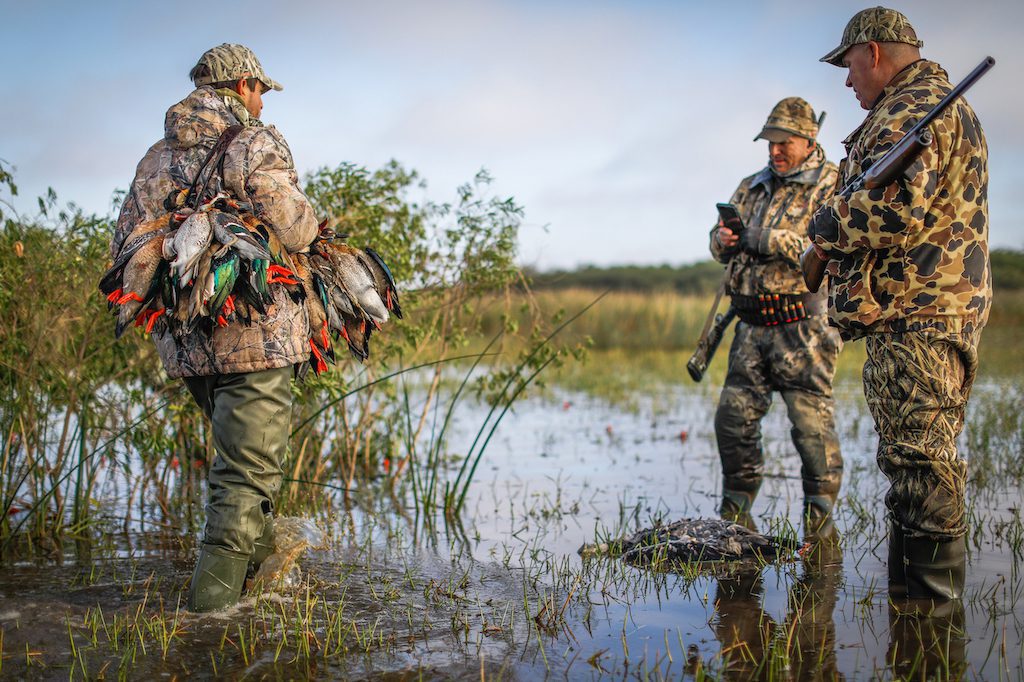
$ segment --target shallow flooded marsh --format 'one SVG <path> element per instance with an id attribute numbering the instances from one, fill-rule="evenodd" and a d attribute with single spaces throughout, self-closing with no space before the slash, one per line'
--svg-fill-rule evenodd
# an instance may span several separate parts
<path id="1" fill-rule="evenodd" d="M 251 592 L 238 607 L 223 613 L 196 617 L 182 609 L 196 547 L 187 528 L 159 528 L 159 513 L 137 501 L 97 495 L 106 523 L 81 530 L 79 542 L 45 548 L 0 567 L 0 677 L 18 679 L 286 678 L 491 679 L 919 679 L 924 671 L 969 679 L 1018 679 L 1023 675 L 1024 585 L 1019 567 L 1024 551 L 1021 480 L 1024 475 L 1020 373 L 987 372 L 975 388 L 961 445 L 970 459 L 968 583 L 962 606 L 927 618 L 898 615 L 888 607 L 883 495 L 888 485 L 874 463 L 875 436 L 855 372 L 859 348 L 847 348 L 837 387 L 837 418 L 846 466 L 836 522 L 841 540 L 780 564 L 735 566 L 709 574 L 684 565 L 673 571 L 643 570 L 609 558 L 582 559 L 576 551 L 584 544 L 609 540 L 662 520 L 715 515 L 720 477 L 712 423 L 721 377 L 713 370 L 700 386 L 685 378 L 685 356 L 668 353 L 629 363 L 616 354 L 595 355 L 587 365 L 563 371 L 544 392 L 517 402 L 485 451 L 459 521 L 418 516 L 406 486 L 365 487 L 348 495 L 323 488 L 311 516 L 330 538 L 325 549 L 309 549 L 300 560 L 302 576 L 293 586 Z M 784 412 L 778 400 L 764 422 L 769 476 L 753 509 L 760 531 L 800 535 L 801 482 Z M 453 477 L 489 408 L 463 400 L 454 414 L 441 475 Z M 149 514 L 122 533 L 126 503 Z"/>

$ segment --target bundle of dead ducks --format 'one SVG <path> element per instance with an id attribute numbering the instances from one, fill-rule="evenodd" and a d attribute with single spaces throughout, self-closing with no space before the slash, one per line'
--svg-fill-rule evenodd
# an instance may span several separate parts
<path id="1" fill-rule="evenodd" d="M 281 286 L 293 301 L 305 305 L 310 323 L 310 366 L 318 374 L 336 361 L 334 342 L 343 339 L 353 356 L 362 361 L 369 356 L 369 339 L 391 316 L 402 317 L 397 288 L 389 266 L 373 248 L 357 249 L 323 224 L 316 239 L 304 253 L 288 253 L 270 227 L 254 214 L 252 205 L 220 194 L 193 209 L 183 201 L 181 193 L 172 193 L 165 204 L 169 211 L 152 221 L 143 222 L 126 238 L 115 260 L 98 285 L 117 317 L 115 335 L 119 338 L 130 325 L 141 327 L 148 333 L 168 331 L 179 338 L 196 332 L 211 335 L 216 328 L 236 324 L 250 325 L 274 303 L 273 287 Z"/>
<path id="2" fill-rule="evenodd" d="M 717 518 L 684 518 L 669 524 L 659 524 L 611 542 L 585 545 L 578 552 L 585 558 L 603 555 L 620 557 L 628 563 L 639 565 L 664 564 L 697 564 L 715 562 L 736 562 L 747 561 L 764 563 L 793 558 L 802 545 L 794 539 L 765 535 L 751 530 L 741 525 Z"/>

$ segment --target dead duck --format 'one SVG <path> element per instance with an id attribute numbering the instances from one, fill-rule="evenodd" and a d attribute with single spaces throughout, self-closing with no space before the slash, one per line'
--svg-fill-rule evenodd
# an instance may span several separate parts
<path id="1" fill-rule="evenodd" d="M 766 535 L 752 531 L 742 525 L 715 518 L 684 518 L 666 525 L 656 525 L 610 543 L 581 546 L 579 553 L 586 558 L 598 555 L 619 556 L 628 563 L 642 565 L 661 562 L 682 563 L 723 562 L 753 560 L 763 562 L 791 558 L 802 546 L 794 539 Z"/>
<path id="2" fill-rule="evenodd" d="M 118 278 L 110 278 L 110 284 L 119 288 L 109 292 L 107 298 L 111 306 L 118 305 L 118 319 L 115 329 L 115 337 L 119 338 L 130 324 L 144 319 L 150 329 L 153 322 L 163 311 L 158 300 L 161 289 L 160 281 L 168 269 L 161 257 L 164 235 L 160 235 L 139 247 L 124 265 Z"/>

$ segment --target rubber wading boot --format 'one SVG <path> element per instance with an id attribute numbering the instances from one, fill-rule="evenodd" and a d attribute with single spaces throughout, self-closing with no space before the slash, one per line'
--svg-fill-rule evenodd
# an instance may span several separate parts
<path id="1" fill-rule="evenodd" d="M 815 542 L 835 537 L 836 533 L 833 515 L 834 502 L 832 498 L 823 495 L 819 496 L 806 496 L 804 504 L 804 523 L 805 541 Z"/>
<path id="2" fill-rule="evenodd" d="M 752 503 L 748 496 L 743 493 L 735 493 L 725 490 L 719 512 L 720 518 L 741 525 L 754 532 L 758 532 L 755 521 L 750 513 Z"/>
<path id="3" fill-rule="evenodd" d="M 905 556 L 905 530 L 895 521 L 890 520 L 889 525 L 888 550 L 888 587 L 890 598 L 894 600 L 901 600 L 907 598 L 907 582 Z"/>
<path id="4" fill-rule="evenodd" d="M 195 612 L 207 612 L 221 609 L 234 605 L 239 600 L 245 579 L 249 558 L 245 556 L 217 546 L 203 545 L 191 580 L 188 597 L 187 610 Z"/>
<path id="5" fill-rule="evenodd" d="M 253 577 L 258 570 L 263 561 L 274 552 L 273 533 L 273 525 L 274 519 L 272 514 L 266 514 L 264 517 L 264 526 L 261 536 L 254 541 L 254 550 L 249 560 L 248 567 L 249 577 Z"/>
<path id="6" fill-rule="evenodd" d="M 904 540 L 904 554 L 906 561 L 906 573 L 907 597 L 911 599 L 930 599 L 938 601 L 959 599 L 962 595 L 965 581 L 966 561 L 966 546 L 964 537 L 946 541 L 936 541 L 925 538 L 916 538 L 907 536 Z"/>
<path id="7" fill-rule="evenodd" d="M 832 524 L 828 535 L 817 534 L 812 537 L 805 538 L 806 546 L 800 551 L 805 567 L 811 571 L 821 572 L 831 567 L 842 566 L 843 557 L 842 552 L 842 539 L 837 529 Z"/>

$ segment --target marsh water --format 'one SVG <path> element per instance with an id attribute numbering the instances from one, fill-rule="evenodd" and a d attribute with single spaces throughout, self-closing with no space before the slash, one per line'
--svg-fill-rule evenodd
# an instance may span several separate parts
<path id="1" fill-rule="evenodd" d="M 715 516 L 720 475 L 712 419 L 720 385 L 690 383 L 680 356 L 668 362 L 678 373 L 645 388 L 631 387 L 628 401 L 610 398 L 579 381 L 565 381 L 515 404 L 486 448 L 460 520 L 424 519 L 406 497 L 363 491 L 315 518 L 331 541 L 299 559 L 304 578 L 296 586 L 248 596 L 233 610 L 203 617 L 185 613 L 181 605 L 196 550 L 188 532 L 145 525 L 50 549 L 50 556 L 0 566 L 0 677 L 39 679 L 118 677 L 133 679 L 223 677 L 241 679 L 345 678 L 426 679 L 920 679 L 925 668 L 935 675 L 989 680 L 1022 678 L 1024 525 L 1021 521 L 1021 394 L 1019 370 L 985 374 L 975 387 L 961 449 L 970 457 L 968 578 L 962 610 L 911 618 L 891 613 L 886 588 L 886 549 L 883 496 L 888 485 L 874 463 L 875 436 L 855 372 L 841 375 L 836 384 L 837 419 L 846 465 L 836 520 L 839 548 L 810 552 L 778 564 L 738 566 L 711 574 L 696 570 L 657 571 L 628 566 L 613 558 L 581 559 L 579 546 L 680 517 Z M 769 474 L 753 511 L 762 532 L 800 533 L 800 472 L 783 406 L 775 404 L 763 424 Z M 462 402 L 446 450 L 466 453 L 488 411 L 487 405 Z M 115 520 L 125 499 L 102 499 Z M 598 360 L 593 372 L 617 373 Z M 452 474 L 461 463 L 454 455 L 445 470 Z"/>

